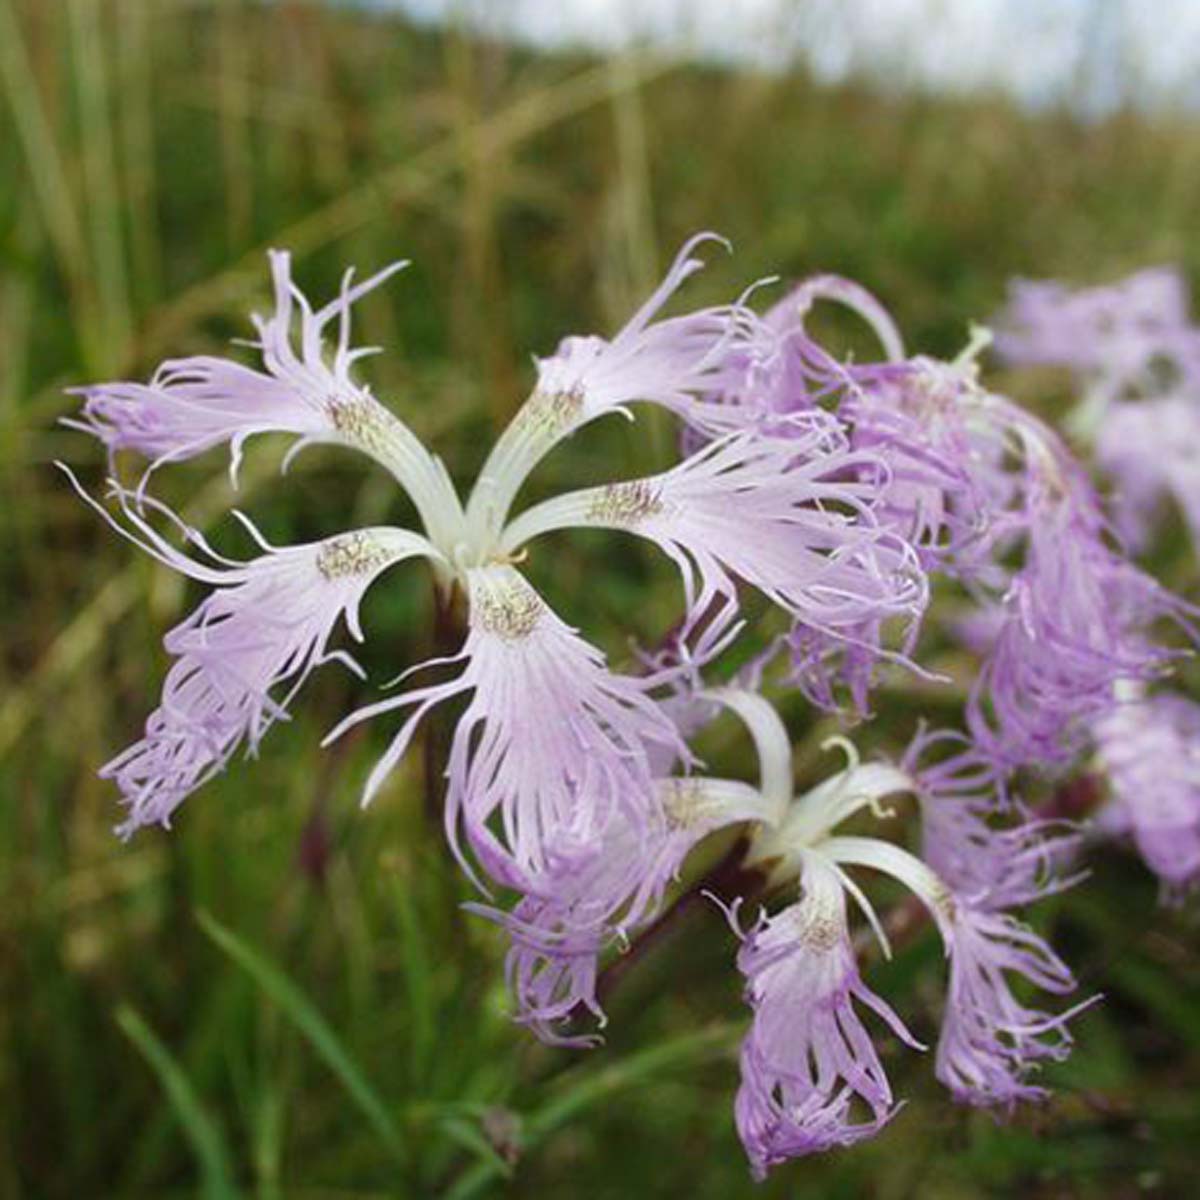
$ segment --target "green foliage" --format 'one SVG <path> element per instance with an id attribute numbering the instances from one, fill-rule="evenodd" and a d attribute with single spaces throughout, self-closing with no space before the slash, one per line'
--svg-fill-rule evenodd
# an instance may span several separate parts
<path id="1" fill-rule="evenodd" d="M 1079 1022 L 1077 1054 L 1049 1073 L 1057 1098 L 1005 1125 L 952 1108 L 932 1079 L 929 1058 L 889 1048 L 888 1066 L 908 1106 L 872 1145 L 783 1169 L 763 1189 L 752 1188 L 731 1125 L 741 1011 L 731 937 L 718 915 L 698 907 L 621 982 L 605 1047 L 585 1054 L 539 1048 L 506 1016 L 501 938 L 457 907 L 469 896 L 424 799 L 435 788 L 414 752 L 369 813 L 357 810 L 358 787 L 389 733 L 385 722 L 325 752 L 317 744 L 339 715 L 431 648 L 428 582 L 399 570 L 366 604 L 368 686 L 328 668 L 308 685 L 291 722 L 186 805 L 172 834 L 147 830 L 126 847 L 113 840 L 114 794 L 94 769 L 137 734 L 165 669 L 159 638 L 194 596 L 106 533 L 48 465 L 62 457 L 98 483 L 103 465 L 87 438 L 55 425 L 75 405 L 62 388 L 108 377 L 144 377 L 163 356 L 223 350 L 267 301 L 265 246 L 290 246 L 305 286 L 327 295 L 348 262 L 367 270 L 406 256 L 415 266 L 361 306 L 361 338 L 389 352 L 364 366 L 373 384 L 466 480 L 530 383 L 529 353 L 550 351 L 563 333 L 616 328 L 689 232 L 715 227 L 737 246 L 688 287 L 695 302 L 727 297 L 759 274 L 835 270 L 856 276 L 892 305 L 916 347 L 955 351 L 970 317 L 986 318 L 1014 272 L 1094 281 L 1167 258 L 1200 272 L 1195 126 L 1119 116 L 1099 125 L 1017 113 L 1000 101 L 886 97 L 859 86 L 822 90 L 805 78 L 551 57 L 300 3 L 0 0 L 0 621 L 0 1196 L 254 1196 L 926 1197 L 1183 1195 L 1200 1170 L 1200 957 L 1190 916 L 1161 908 L 1141 868 L 1115 854 L 1043 917 L 1102 1004 Z M 566 616 L 622 661 L 629 629 L 652 641 L 675 617 L 678 586 L 660 562 L 613 535 L 557 538 L 529 569 Z M 386 481 L 340 454 L 314 450 L 278 481 L 279 447 L 267 438 L 251 452 L 236 501 L 282 542 L 405 514 Z M 632 432 L 620 421 L 587 431 L 539 471 L 530 493 L 639 473 L 668 461 L 674 431 L 653 416 Z M 222 514 L 233 497 L 217 455 L 162 475 L 164 495 L 236 553 L 248 548 Z M 904 1016 L 931 1041 L 941 960 L 931 940 L 920 939 L 880 971 Z M 912 731 L 912 702 L 897 688 L 883 692 L 869 745 L 893 745 Z M 815 745 L 830 729 L 792 705 L 801 772 L 820 770 Z M 748 747 L 718 730 L 704 752 L 731 771 L 745 770 Z M 1048 377 L 1043 398 L 1061 402 L 1061 381 Z"/>
<path id="2" fill-rule="evenodd" d="M 160 1080 L 162 1087 L 184 1133 L 192 1145 L 198 1163 L 201 1193 L 208 1200 L 226 1200 L 236 1194 L 230 1178 L 229 1154 L 225 1137 L 218 1125 L 206 1114 L 186 1074 L 164 1045 L 134 1010 L 124 1005 L 117 1009 L 114 1018 L 117 1024 L 143 1054 Z"/>

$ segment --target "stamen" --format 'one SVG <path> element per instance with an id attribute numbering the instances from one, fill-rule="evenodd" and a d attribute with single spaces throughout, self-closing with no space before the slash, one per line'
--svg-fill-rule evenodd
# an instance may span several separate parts
<path id="1" fill-rule="evenodd" d="M 878 819 L 884 820 L 894 818 L 896 814 L 896 808 L 883 804 L 880 797 L 868 794 L 864 794 L 857 798 L 865 800 L 873 815 Z"/>
<path id="2" fill-rule="evenodd" d="M 833 735 L 821 742 L 819 748 L 824 752 L 834 748 L 840 748 L 845 754 L 847 759 L 846 772 L 850 773 L 858 769 L 861 764 L 861 757 L 855 745 L 844 735 Z"/>
<path id="3" fill-rule="evenodd" d="M 994 337 L 992 330 L 986 326 L 973 322 L 969 325 L 969 339 L 965 347 L 953 361 L 951 365 L 959 369 L 969 368 L 977 372 L 977 360 L 979 355 L 992 344 Z"/>

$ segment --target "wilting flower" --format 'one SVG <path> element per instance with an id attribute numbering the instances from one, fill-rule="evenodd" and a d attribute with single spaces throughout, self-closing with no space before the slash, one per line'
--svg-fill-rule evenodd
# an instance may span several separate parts
<path id="1" fill-rule="evenodd" d="M 1006 615 L 977 678 L 968 712 L 972 733 L 989 752 L 1010 767 L 1026 762 L 1062 761 L 1080 749 L 1086 737 L 1087 721 L 1113 705 L 1112 683 L 1117 677 L 1148 679 L 1165 672 L 1173 652 L 1149 637 L 1154 623 L 1165 616 L 1187 625 L 1187 607 L 1107 545 L 1102 520 L 1085 480 L 1055 471 L 1031 482 L 1027 501 L 1025 560 L 1003 599 Z"/>
<path id="2" fill-rule="evenodd" d="M 963 580 L 989 613 L 997 614 L 995 632 L 974 685 L 968 713 L 972 734 L 984 750 L 1007 768 L 1030 762 L 1064 761 L 1085 745 L 1089 721 L 1112 705 L 1111 681 L 1116 677 L 1153 678 L 1168 666 L 1173 652 L 1153 640 L 1153 626 L 1164 616 L 1188 627 L 1189 610 L 1114 548 L 1098 499 L 1080 464 L 1044 423 L 980 386 L 976 358 L 991 336 L 980 330 L 955 362 L 944 363 L 922 356 L 905 360 L 886 313 L 872 298 L 850 293 L 852 304 L 875 328 L 891 362 L 809 370 L 819 381 L 837 379 L 823 394 L 834 401 L 850 447 L 885 473 L 871 513 L 876 525 L 914 548 L 924 569 Z M 858 713 L 865 713 L 884 628 L 876 616 L 829 644 L 822 631 L 798 624 L 787 640 L 793 667 L 792 679 L 816 704 L 836 705 L 839 685 L 846 687 Z M 793 304 L 796 336 L 804 339 L 803 319 L 811 295 Z M 903 657 L 912 652 L 914 624 Z"/>
<path id="3" fill-rule="evenodd" d="M 1056 1015 L 1029 1008 L 1017 1001 L 1006 976 L 1014 975 L 1051 994 L 1066 994 L 1077 987 L 1072 973 L 1040 936 L 1007 914 L 951 903 L 945 920 L 950 958 L 950 984 L 936 1056 L 936 1075 L 960 1101 L 976 1105 L 1009 1107 L 1015 1102 L 1045 1098 L 1046 1090 L 1028 1082 L 1028 1073 L 1044 1060 L 1058 1061 L 1066 1057 L 1073 1043 L 1066 1023 L 1080 1008 Z"/>
<path id="4" fill-rule="evenodd" d="M 1042 938 L 997 907 L 1005 899 L 994 895 L 960 896 L 926 863 L 897 846 L 871 838 L 833 837 L 824 843 L 825 852 L 841 866 L 865 866 L 892 875 L 924 903 L 939 928 L 949 958 L 950 980 L 936 1060 L 936 1075 L 961 1101 L 980 1106 L 1009 1106 L 1016 1101 L 1041 1098 L 1045 1093 L 1027 1082 L 1027 1074 L 1043 1060 L 1064 1058 L 1072 1045 L 1066 1022 L 1094 1001 L 1090 1000 L 1064 1013 L 1052 1014 L 1026 1008 L 1014 997 L 1007 977 L 1013 973 L 1051 994 L 1063 994 L 1076 988 L 1073 975 Z"/>
<path id="5" fill-rule="evenodd" d="M 1045 1090 L 1027 1083 L 1027 1074 L 1040 1060 L 1064 1058 L 1072 1045 L 1066 1022 L 1076 1013 L 1050 1014 L 1024 1008 L 1016 1001 L 1005 976 L 1014 973 L 1054 995 L 1075 990 L 1073 974 L 1042 939 L 1003 910 L 1028 904 L 1080 881 L 1081 875 L 1061 875 L 1080 849 L 1081 831 L 1067 823 L 1033 819 L 1007 795 L 1006 781 L 994 762 L 958 734 L 920 732 L 911 745 L 903 763 L 912 774 L 922 816 L 922 857 L 940 884 L 929 884 L 926 898 L 935 911 L 950 953 L 950 986 L 936 1058 L 936 1076 L 962 1101 L 976 1105 L 1008 1107 L 1017 1101 L 1043 1098 Z M 942 746 L 952 748 L 946 758 L 921 766 L 921 760 Z"/>
<path id="6" fill-rule="evenodd" d="M 873 330 L 890 364 L 904 359 L 903 343 L 895 323 L 882 304 L 861 285 L 834 275 L 811 277 L 777 302 L 758 320 L 745 323 L 741 344 L 728 356 L 724 372 L 714 388 L 679 411 L 697 436 L 710 437 L 749 427 L 772 429 L 779 418 L 832 405 L 840 407 L 849 395 L 856 395 L 865 377 L 876 378 L 882 373 L 875 365 L 864 370 L 837 359 L 808 334 L 804 321 L 815 302 L 822 300 L 839 302 L 858 314 Z"/>

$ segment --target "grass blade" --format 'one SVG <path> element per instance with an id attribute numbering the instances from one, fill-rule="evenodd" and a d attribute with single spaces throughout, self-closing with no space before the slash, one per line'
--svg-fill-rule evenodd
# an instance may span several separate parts
<path id="1" fill-rule="evenodd" d="M 160 1082 L 186 1136 L 193 1148 L 201 1172 L 202 1194 L 210 1200 L 226 1200 L 237 1195 L 232 1179 L 228 1149 L 221 1127 L 205 1110 L 184 1070 L 165 1045 L 137 1013 L 127 1005 L 121 1005 L 113 1015 L 116 1023 L 147 1060 Z"/>
<path id="2" fill-rule="evenodd" d="M 539 1144 L 545 1137 L 578 1113 L 645 1078 L 677 1064 L 700 1061 L 727 1050 L 744 1032 L 744 1025 L 724 1024 L 675 1039 L 624 1058 L 598 1071 L 592 1071 L 532 1114 L 524 1124 L 523 1150 L 528 1150 Z M 484 1161 L 463 1174 L 446 1194 L 447 1200 L 469 1200 L 495 1179 L 500 1172 L 493 1163 Z"/>
<path id="3" fill-rule="evenodd" d="M 110 95 L 108 52 L 99 0 L 70 0 L 67 9 L 74 77 L 77 90 L 83 179 L 87 194 L 86 215 L 100 303 L 98 315 L 103 341 L 98 365 L 106 375 L 127 357 L 132 322 L 123 234 L 124 202 L 117 177 Z"/>
<path id="4" fill-rule="evenodd" d="M 269 998 L 281 1009 L 342 1084 L 347 1093 L 389 1149 L 399 1157 L 404 1157 L 403 1139 L 385 1104 L 324 1017 L 296 985 L 276 966 L 202 910 L 196 917 L 205 934 L 230 958 L 249 975 Z"/>
<path id="5" fill-rule="evenodd" d="M 431 970 L 429 950 L 411 889 L 402 882 L 395 887 L 396 911 L 401 932 L 405 981 L 409 1006 L 411 1070 L 414 1083 L 419 1087 L 424 1084 L 436 1040 L 435 1017 L 437 1000 Z"/>

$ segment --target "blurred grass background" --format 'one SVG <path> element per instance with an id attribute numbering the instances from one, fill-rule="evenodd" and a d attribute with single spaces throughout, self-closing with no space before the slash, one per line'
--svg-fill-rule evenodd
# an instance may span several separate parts
<path id="1" fill-rule="evenodd" d="M 174 831 L 115 842 L 115 792 L 94 770 L 138 734 L 165 669 L 160 636 L 196 596 L 105 532 L 48 464 L 63 457 L 98 488 L 103 464 L 94 444 L 54 423 L 74 407 L 63 388 L 106 378 L 145 378 L 163 356 L 222 351 L 268 303 L 265 247 L 290 247 L 309 294 L 328 296 L 348 262 L 367 271 L 404 256 L 414 267 L 360 306 L 359 340 L 387 348 L 364 368 L 375 389 L 468 480 L 531 382 L 530 353 L 548 353 L 563 333 L 616 329 L 691 231 L 713 227 L 736 244 L 689 287 L 689 303 L 724 299 L 761 274 L 833 270 L 855 276 L 890 303 L 917 349 L 956 351 L 968 319 L 993 312 L 1012 273 L 1098 281 L 1162 260 L 1200 274 L 1200 131 L 1193 119 L 1124 115 L 1085 125 L 1065 113 L 1022 114 L 1004 100 L 885 96 L 860 83 L 821 89 L 797 72 L 720 71 L 641 58 L 544 55 L 309 3 L 0 0 L 0 620 L 0 1196 L 90 1196 L 1103 1197 L 1191 1195 L 1200 1171 L 1200 967 L 1194 914 L 1160 908 L 1148 875 L 1120 854 L 1099 859 L 1090 885 L 1046 907 L 1055 937 L 1105 1004 L 1080 1020 L 1077 1054 L 1050 1075 L 1055 1099 L 1004 1124 L 953 1108 L 931 1079 L 931 1056 L 888 1054 L 903 1113 L 869 1146 L 784 1168 L 761 1190 L 751 1186 L 732 1126 L 736 1043 L 744 1023 L 731 938 L 717 913 L 699 914 L 635 970 L 614 998 L 607 1046 L 584 1056 L 539 1049 L 506 1016 L 500 940 L 456 907 L 467 892 L 422 811 L 420 754 L 413 754 L 369 814 L 357 811 L 357 787 L 389 733 L 384 724 L 323 753 L 318 738 L 369 688 L 332 668 L 320 673 L 256 762 L 240 764 L 186 804 Z M 623 662 L 630 630 L 650 641 L 670 625 L 678 595 L 661 563 L 599 535 L 561 540 L 531 568 L 566 617 Z M 341 454 L 310 452 L 282 482 L 269 438 L 252 452 L 237 501 L 280 541 L 313 537 L 402 514 L 388 480 Z M 636 473 L 668 461 L 673 433 L 656 422 L 589 431 L 539 474 L 542 489 Z M 367 664 L 377 682 L 430 651 L 428 583 L 414 569 L 369 596 Z M 870 977 L 931 1040 L 942 967 L 928 937 Z M 207 529 L 232 501 L 218 455 L 162 476 L 163 494 Z M 912 732 L 912 701 L 888 692 L 870 744 L 892 744 Z M 731 727 L 711 755 L 747 772 L 750 758 Z"/>

